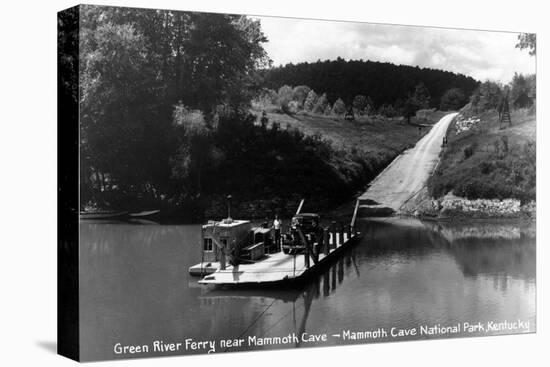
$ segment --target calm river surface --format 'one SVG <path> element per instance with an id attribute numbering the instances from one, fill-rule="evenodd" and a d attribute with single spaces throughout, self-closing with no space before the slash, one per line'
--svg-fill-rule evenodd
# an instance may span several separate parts
<path id="1" fill-rule="evenodd" d="M 417 329 L 423 326 L 448 326 L 481 323 L 486 329 L 489 322 L 520 322 L 514 332 L 534 332 L 536 315 L 535 250 L 535 224 L 515 223 L 466 223 L 453 225 L 412 220 L 360 221 L 363 238 L 330 267 L 323 270 L 305 285 L 291 289 L 219 289 L 200 286 L 195 278 L 188 275 L 188 267 L 200 261 L 200 226 L 85 222 L 80 224 L 81 238 L 81 356 L 84 360 L 141 357 L 156 355 L 203 353 L 208 350 L 185 350 L 163 353 L 153 351 L 153 342 L 160 339 L 166 343 L 211 340 L 216 341 L 216 352 L 226 351 L 218 343 L 222 338 L 283 337 L 291 333 L 328 334 L 327 342 L 296 341 L 275 347 L 284 348 L 432 338 L 478 336 L 510 333 L 510 329 L 468 332 L 392 337 L 391 331 Z M 388 331 L 388 336 L 363 341 L 342 340 L 345 331 L 372 331 L 381 329 Z M 116 343 L 123 345 L 149 345 L 149 353 L 117 355 L 113 352 Z M 270 348 L 275 346 L 245 346 L 228 351 Z"/>

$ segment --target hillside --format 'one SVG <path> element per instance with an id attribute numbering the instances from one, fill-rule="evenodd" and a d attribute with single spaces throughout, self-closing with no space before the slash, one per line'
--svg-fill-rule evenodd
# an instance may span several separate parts
<path id="1" fill-rule="evenodd" d="M 477 114 L 467 105 L 448 130 L 448 144 L 443 152 L 440 164 L 428 184 L 429 194 L 441 202 L 446 201 L 455 206 L 462 207 L 461 198 L 470 200 L 469 205 L 478 205 L 488 208 L 495 205 L 510 211 L 519 213 L 520 207 L 529 206 L 532 212 L 536 194 L 536 125 L 534 109 L 521 109 L 511 111 L 512 126 L 505 126 L 501 129 L 497 112 L 493 110 Z M 483 212 L 482 207 L 479 212 Z"/>
<path id="2" fill-rule="evenodd" d="M 419 83 L 423 83 L 427 88 L 431 96 L 430 106 L 439 109 L 442 95 L 451 88 L 460 88 L 468 97 L 478 85 L 477 81 L 470 77 L 446 71 L 402 65 L 369 61 L 355 60 L 347 61 L 340 58 L 333 61 L 319 61 L 312 63 L 289 64 L 262 71 L 263 80 L 262 87 L 276 90 L 285 85 L 295 86 L 305 85 L 320 93 L 326 93 L 331 104 L 339 97 L 348 105 L 356 95 L 365 95 L 371 98 L 376 108 L 385 104 L 394 105 L 399 100 L 405 100 Z"/>
<path id="3" fill-rule="evenodd" d="M 402 118 L 389 119 L 385 118 L 360 116 L 353 121 L 347 121 L 341 118 L 310 114 L 296 114 L 292 115 L 280 113 L 266 113 L 270 123 L 277 122 L 282 129 L 288 127 L 298 129 L 309 135 L 317 134 L 331 141 L 336 149 L 347 151 L 357 150 L 369 155 L 370 159 L 377 157 L 383 161 L 398 154 L 416 143 L 430 128 L 425 127 L 421 128 L 415 125 L 406 124 Z M 440 115 L 437 111 L 433 113 L 436 117 Z M 255 111 L 259 120 L 260 112 Z"/>
<path id="4" fill-rule="evenodd" d="M 375 177 L 396 157 L 406 149 L 411 147 L 430 130 L 430 125 L 441 113 L 433 111 L 419 121 L 425 122 L 427 126 L 409 125 L 401 118 L 392 119 L 362 116 L 353 121 L 347 121 L 341 118 L 300 113 L 295 115 L 290 115 L 279 113 L 267 113 L 268 122 L 265 131 L 278 131 L 299 132 L 318 141 L 323 141 L 326 149 L 334 152 L 330 155 L 320 154 L 323 163 L 315 162 L 316 166 L 301 167 L 287 174 L 284 168 L 289 164 L 284 164 L 279 169 L 280 183 L 276 184 L 277 193 L 273 192 L 271 196 L 266 195 L 251 202 L 244 203 L 238 208 L 239 212 L 254 216 L 254 211 L 263 213 L 277 211 L 281 214 L 292 214 L 301 198 L 306 197 L 307 206 L 314 211 L 332 210 L 344 203 L 348 203 L 364 190 L 365 186 Z M 311 172 L 299 186 L 294 184 L 296 172 Z M 282 197 L 278 197 L 285 187 L 295 188 Z M 329 168 L 326 174 L 315 174 L 324 166 Z M 257 121 L 260 121 L 261 112 L 252 110 L 257 117 Z M 284 208 L 277 202 L 284 201 Z M 316 188 L 313 192 L 306 187 Z"/>

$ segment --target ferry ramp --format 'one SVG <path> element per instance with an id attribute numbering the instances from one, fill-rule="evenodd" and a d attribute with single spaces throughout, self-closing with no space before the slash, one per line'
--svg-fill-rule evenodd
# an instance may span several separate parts
<path id="1" fill-rule="evenodd" d="M 365 193 L 359 197 L 359 215 L 363 217 L 389 216 L 400 213 L 401 207 L 424 187 L 428 179 L 433 172 L 439 160 L 439 155 L 441 151 L 443 138 L 452 120 L 458 113 L 450 113 L 441 118 L 423 138 L 419 140 L 413 148 L 407 150 L 400 155 L 381 173 L 375 178 Z"/>

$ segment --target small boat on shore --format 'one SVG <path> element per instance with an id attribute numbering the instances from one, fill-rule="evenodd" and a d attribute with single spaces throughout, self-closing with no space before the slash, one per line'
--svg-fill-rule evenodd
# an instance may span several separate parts
<path id="1" fill-rule="evenodd" d="M 80 219 L 116 219 L 124 217 L 128 215 L 128 212 L 124 211 L 106 211 L 102 212 L 98 211 L 99 212 L 80 212 Z"/>
<path id="2" fill-rule="evenodd" d="M 92 219 L 96 220 L 107 219 L 119 219 L 128 218 L 137 220 L 142 219 L 144 220 L 156 217 L 160 214 L 160 210 L 152 210 L 136 212 L 129 213 L 128 211 L 106 211 L 84 212 L 80 212 L 80 219 Z"/>
<path id="3" fill-rule="evenodd" d="M 142 211 L 133 213 L 129 213 L 129 217 L 134 218 L 147 218 L 155 216 L 159 214 L 160 212 L 160 210 L 156 209 L 158 210 L 154 210 Z"/>

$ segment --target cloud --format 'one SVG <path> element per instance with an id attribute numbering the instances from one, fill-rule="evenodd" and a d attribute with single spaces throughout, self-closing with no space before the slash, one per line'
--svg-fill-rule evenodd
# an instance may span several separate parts
<path id="1" fill-rule="evenodd" d="M 275 65 L 340 58 L 347 59 L 362 59 L 446 70 L 469 75 L 479 80 L 489 79 L 504 82 L 511 80 L 514 72 L 527 73 L 535 73 L 535 58 L 530 56 L 527 52 L 516 49 L 517 33 L 450 29 L 427 27 L 393 25 L 267 17 L 259 17 L 264 32 L 270 41 L 265 46 Z"/>

